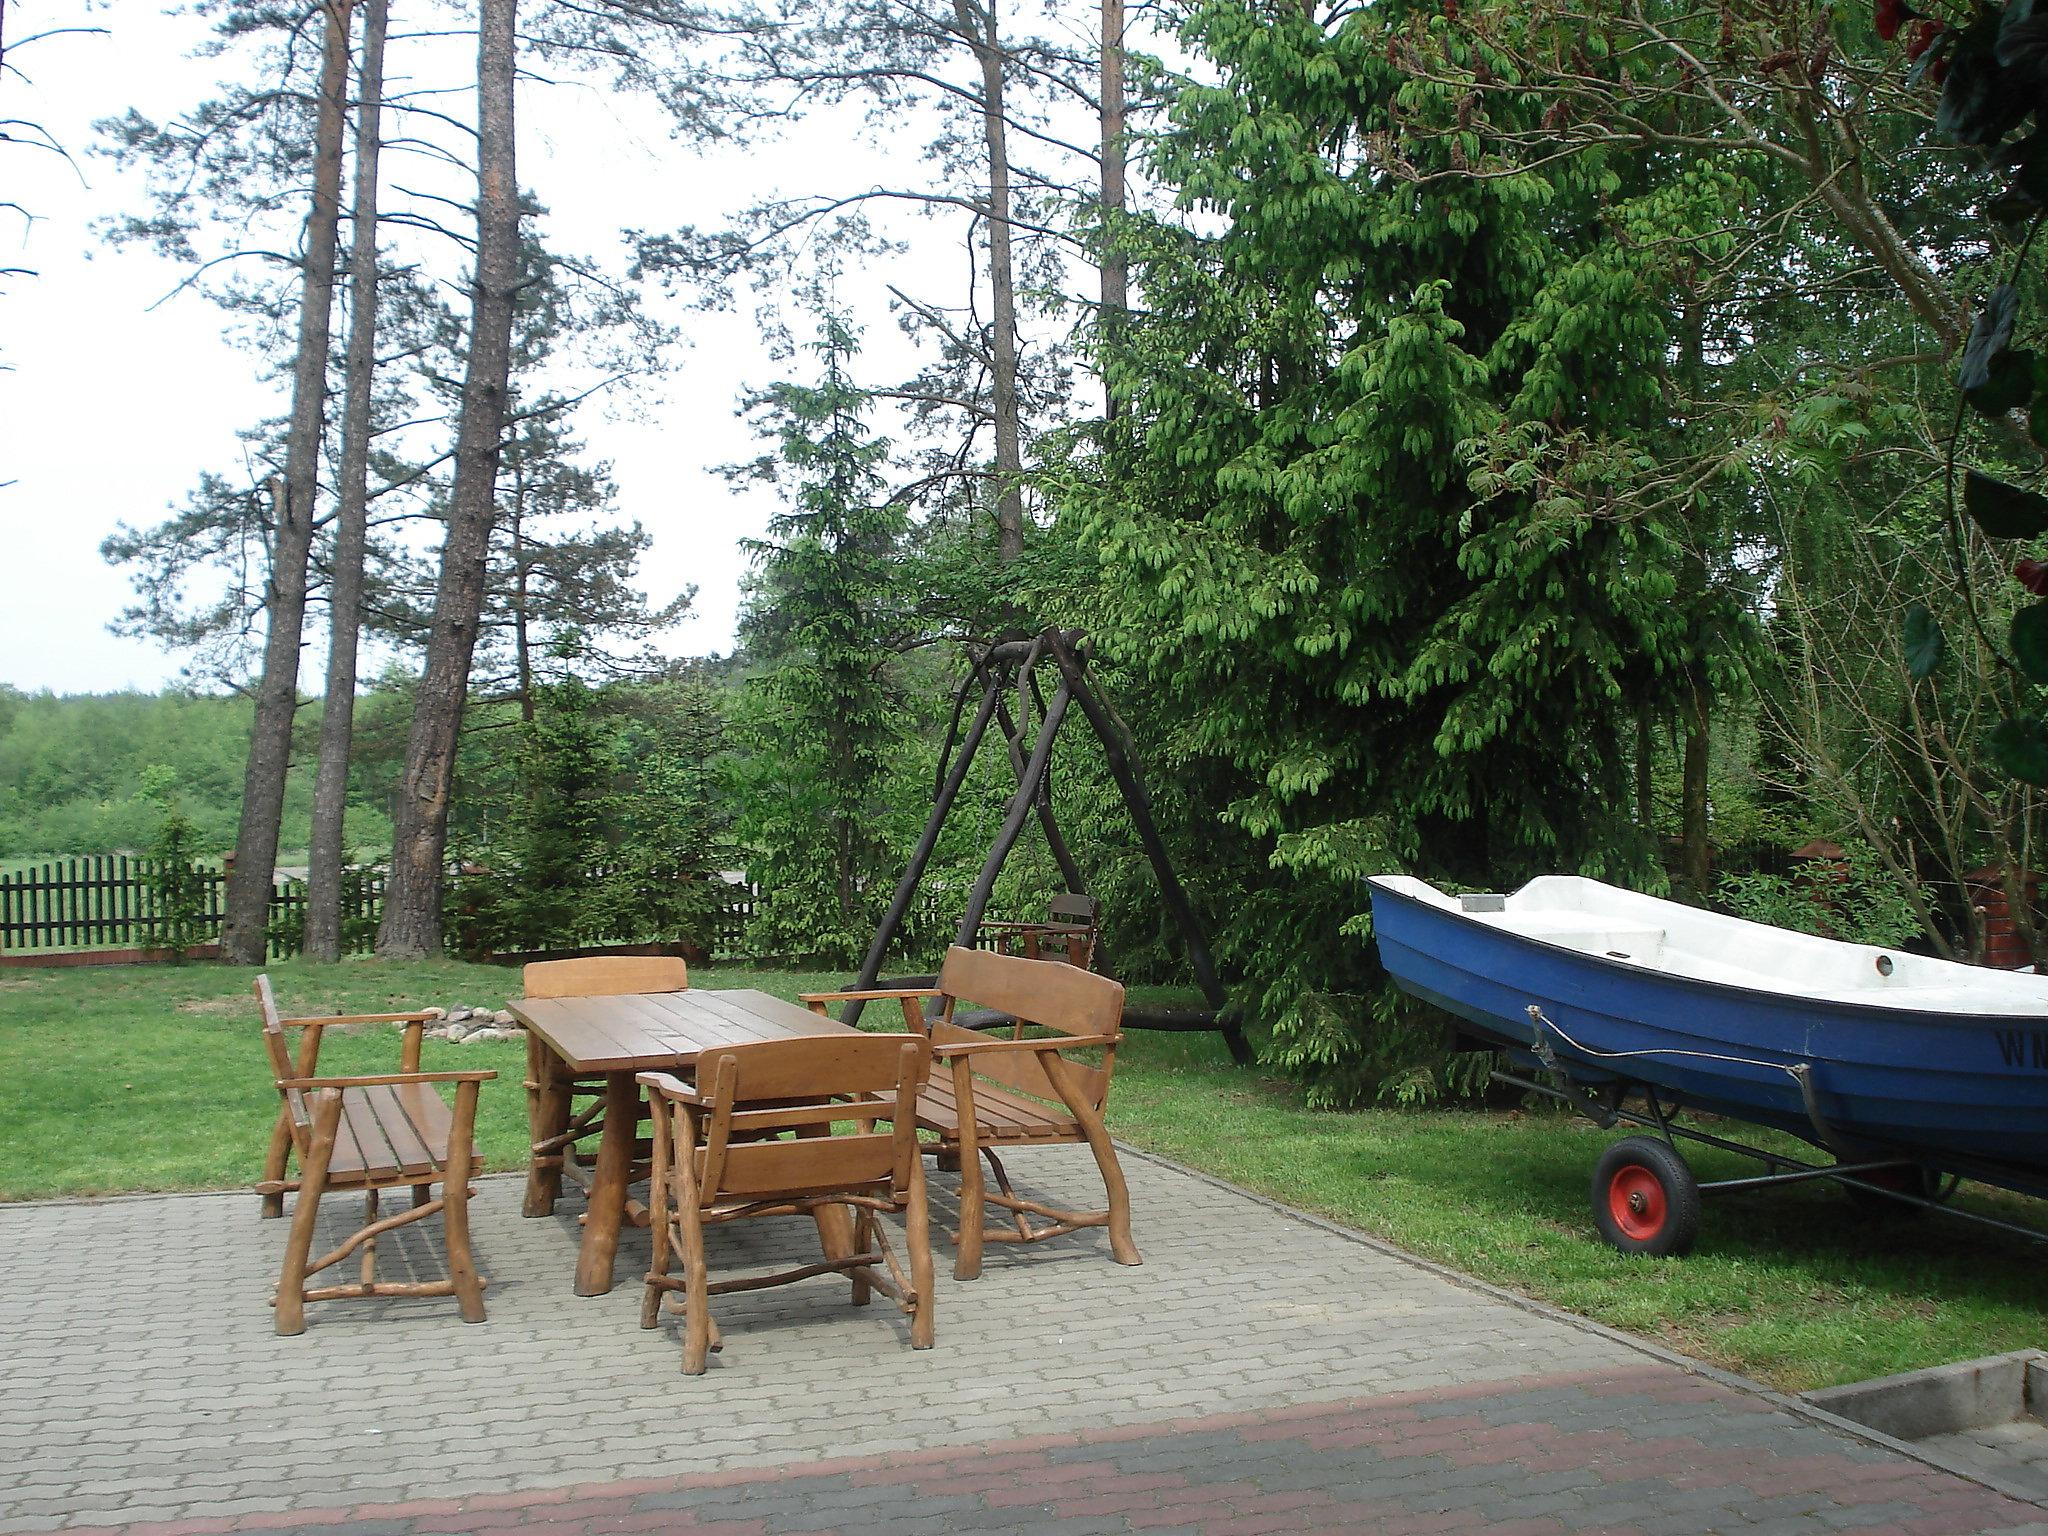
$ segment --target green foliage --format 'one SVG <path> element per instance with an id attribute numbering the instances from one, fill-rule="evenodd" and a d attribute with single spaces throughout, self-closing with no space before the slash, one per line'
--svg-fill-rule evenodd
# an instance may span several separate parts
<path id="1" fill-rule="evenodd" d="M 1821 858 L 1807 859 L 1792 877 L 1756 872 L 1723 875 L 1716 893 L 1721 904 L 1736 916 L 1790 930 L 1871 945 L 1896 946 L 1920 934 L 1922 923 L 1894 877 L 1868 843 L 1853 841 L 1845 845 L 1839 862 Z"/>
<path id="2" fill-rule="evenodd" d="M 193 826 L 197 850 L 209 856 L 233 847 L 250 726 L 248 700 L 175 691 L 64 696 L 21 693 L 0 688 L 0 858 L 142 851 L 155 834 L 160 807 L 137 788 L 150 765 L 161 765 L 175 774 L 179 804 Z M 320 711 L 316 702 L 304 708 L 295 739 L 302 747 L 288 773 L 280 848 L 303 849 L 309 837 L 312 790 L 311 753 Z M 367 851 L 388 847 L 390 823 L 382 808 L 380 768 L 367 761 L 354 773 L 347 813 L 350 840 Z M 373 693 L 361 706 L 369 714 L 390 713 Z M 402 719 L 393 751 L 402 754 Z"/>
<path id="3" fill-rule="evenodd" d="M 587 875 L 602 863 L 615 818 L 616 739 L 612 727 L 592 710 L 592 689 L 572 677 L 536 688 L 536 715 L 525 727 L 519 759 L 521 794 L 507 833 L 492 846 L 489 874 L 456 883 L 463 890 L 465 947 L 522 951 L 571 942 L 589 925 Z"/>
<path id="4" fill-rule="evenodd" d="M 143 772 L 139 795 L 158 809 L 158 824 L 149 844 L 146 871 L 147 898 L 162 922 L 156 934 L 158 944 L 170 950 L 172 963 L 183 963 L 186 949 L 200 940 L 205 891 L 197 830 L 182 808 L 175 769 L 153 764 Z"/>
<path id="5" fill-rule="evenodd" d="M 597 930 L 654 941 L 707 943 L 712 924 L 730 891 L 717 872 L 731 852 L 726 838 L 730 821 L 715 760 L 723 744 L 724 722 L 714 693 L 700 682 L 674 684 L 660 720 L 660 734 L 637 759 L 631 728 L 621 732 L 620 764 L 632 787 L 614 799 L 618 823 L 609 872 L 593 894 Z"/>
<path id="6" fill-rule="evenodd" d="M 1653 460 L 1668 412 L 1661 381 L 1673 348 L 1674 237 L 1723 228 L 1734 187 L 1725 169 L 1689 163 L 1652 187 L 1631 184 L 1625 163 L 1593 151 L 1536 172 L 1458 179 L 1478 147 L 1457 121 L 1463 91 L 1398 69 L 1394 33 L 1407 19 L 1375 6 L 1324 27 L 1295 12 L 1216 0 L 1195 6 L 1182 39 L 1218 71 L 1216 83 L 1179 82 L 1151 166 L 1189 218 L 1133 223 L 1130 239 L 1148 303 L 1102 351 L 1124 411 L 1105 433 L 1098 483 L 1075 476 L 1060 525 L 1085 543 L 1101 569 L 1083 620 L 1147 702 L 1170 769 L 1227 828 L 1200 845 L 1224 891 L 1218 944 L 1267 1035 L 1266 1058 L 1308 1082 L 1318 1102 L 1352 1102 L 1417 1060 L 1364 942 L 1362 877 L 1395 867 L 1494 889 L 1539 871 L 1644 874 L 1648 842 L 1624 817 L 1638 701 L 1669 700 L 1695 652 L 1693 596 L 1679 589 L 1686 529 L 1671 511 L 1608 512 Z M 1463 66 L 1508 75 L 1512 62 L 1447 39 Z M 1394 144 L 1421 181 L 1388 177 L 1381 151 Z M 1529 97 L 1512 129 L 1539 132 L 1540 99 Z M 1663 237 L 1617 240 L 1618 227 Z"/>
<path id="7" fill-rule="evenodd" d="M 881 480 L 890 444 L 870 433 L 862 420 L 869 400 L 850 377 L 857 341 L 844 321 L 827 318 L 812 349 L 822 365 L 817 384 L 778 383 L 750 402 L 761 432 L 776 451 L 734 472 L 768 481 L 783 491 L 785 507 L 771 520 L 768 539 L 750 546 L 755 562 L 743 626 L 750 654 L 764 669 L 745 684 L 734 724 L 740 750 L 731 770 L 748 873 L 759 892 L 748 940 L 757 953 L 848 964 L 865 950 L 903 859 L 887 837 L 880 792 L 904 736 L 903 704 L 892 666 L 902 619 L 896 556 L 908 520 Z"/>

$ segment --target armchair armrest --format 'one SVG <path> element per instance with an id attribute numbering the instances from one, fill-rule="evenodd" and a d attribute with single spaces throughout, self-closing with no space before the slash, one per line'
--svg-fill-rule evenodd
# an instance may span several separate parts
<path id="1" fill-rule="evenodd" d="M 494 1070 L 479 1070 L 424 1072 L 406 1072 L 344 1076 L 311 1076 L 282 1079 L 276 1084 L 281 1089 L 309 1091 L 374 1087 L 374 1086 L 449 1083 L 480 1083 L 495 1079 L 499 1074 Z"/>
<path id="2" fill-rule="evenodd" d="M 285 1028 L 323 1027 L 383 1023 L 423 1024 L 443 1015 L 437 1010 L 415 1012 L 283 1018 L 278 1021 Z"/>
<path id="3" fill-rule="evenodd" d="M 1101 1035 L 1058 1035 L 1038 1038 L 986 1040 L 933 1045 L 930 1053 L 935 1061 L 1002 1052 L 1029 1052 L 1038 1053 L 1063 1051 L 1070 1048 L 1114 1047 L 1121 1042 L 1121 1033 Z"/>
<path id="4" fill-rule="evenodd" d="M 799 1000 L 806 1004 L 821 1002 L 859 1000 L 863 1001 L 892 1000 L 910 997 L 928 997 L 944 995 L 934 988 L 915 988 L 842 991 L 799 994 Z"/>
<path id="5" fill-rule="evenodd" d="M 827 1004 L 833 1001 L 897 1001 L 901 1009 L 906 1027 L 914 1032 L 925 1032 L 926 1025 L 920 1000 L 944 996 L 936 987 L 877 989 L 798 994 L 801 1001 L 820 1017 L 830 1017 Z"/>
<path id="6" fill-rule="evenodd" d="M 676 1099 L 700 1105 L 707 1102 L 695 1089 L 672 1074 L 660 1072 L 640 1072 L 635 1077 L 636 1084 Z"/>

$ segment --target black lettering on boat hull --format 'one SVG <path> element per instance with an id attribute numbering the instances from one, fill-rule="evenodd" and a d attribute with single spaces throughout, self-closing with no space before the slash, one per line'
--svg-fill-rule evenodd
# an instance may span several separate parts
<path id="1" fill-rule="evenodd" d="M 2048 1031 L 2036 1030 L 2002 1029 L 1993 1031 L 2004 1067 L 2016 1070 L 2048 1070 Z"/>

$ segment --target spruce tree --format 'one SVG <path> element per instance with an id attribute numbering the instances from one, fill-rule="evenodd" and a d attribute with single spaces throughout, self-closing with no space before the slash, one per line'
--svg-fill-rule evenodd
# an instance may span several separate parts
<path id="1" fill-rule="evenodd" d="M 817 384 L 776 384 L 752 402 L 763 432 L 776 452 L 738 471 L 774 481 L 787 497 L 765 540 L 750 545 L 755 561 L 742 628 L 748 651 L 766 669 L 748 682 L 737 725 L 744 751 L 734 770 L 744 781 L 738 833 L 750 878 L 762 891 L 749 937 L 755 951 L 847 964 L 862 952 L 894 876 L 875 801 L 903 727 L 890 673 L 904 596 L 892 576 L 906 515 L 887 494 L 883 474 L 890 447 L 863 424 L 868 399 L 850 375 L 857 342 L 846 321 L 826 318 L 813 349 L 823 365 Z"/>
<path id="2" fill-rule="evenodd" d="M 1327 25 L 1299 7 L 1210 0 L 1193 8 L 1183 39 L 1220 77 L 1180 82 L 1151 165 L 1184 216 L 1132 225 L 1142 303 L 1110 339 L 1106 364 L 1122 410 L 1105 430 L 1104 482 L 1072 495 L 1067 520 L 1103 568 L 1092 624 L 1106 658 L 1134 672 L 1168 757 L 1227 822 L 1208 846 L 1239 888 L 1218 938 L 1280 1060 L 1333 1099 L 1354 1095 L 1389 1064 L 1367 1021 L 1389 1008 L 1369 951 L 1365 875 L 1394 869 L 1493 890 L 1542 872 L 1628 873 L 1645 848 L 1629 821 L 1631 691 L 1671 672 L 1679 646 L 1677 529 L 1655 515 L 1610 516 L 1600 497 L 1663 415 L 1671 280 L 1653 243 L 1617 238 L 1629 214 L 1612 161 L 1587 153 L 1541 172 L 1464 176 L 1481 151 L 1459 88 L 1407 75 L 1396 62 L 1404 28 L 1443 24 L 1401 3 L 1336 13 Z M 1720 219 L 1721 180 L 1691 173 L 1658 192 L 1666 223 Z M 1533 93 L 1520 106 L 1534 130 L 1543 105 Z"/>

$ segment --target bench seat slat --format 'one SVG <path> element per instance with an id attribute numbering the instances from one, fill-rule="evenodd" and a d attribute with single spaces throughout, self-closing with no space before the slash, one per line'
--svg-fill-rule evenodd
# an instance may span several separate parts
<path id="1" fill-rule="evenodd" d="M 400 1170 L 403 1174 L 426 1174 L 445 1158 L 452 1118 L 443 1100 L 424 1084 L 386 1085 L 369 1090 L 370 1102 Z"/>
<path id="2" fill-rule="evenodd" d="M 1079 1124 L 1063 1107 L 1051 1106 L 980 1080 L 973 1085 L 975 1115 L 979 1139 L 985 1142 L 1046 1140 L 1069 1141 L 1079 1138 Z M 935 1074 L 917 1100 L 918 1125 L 950 1139 L 959 1134 L 959 1113 L 952 1079 Z"/>

